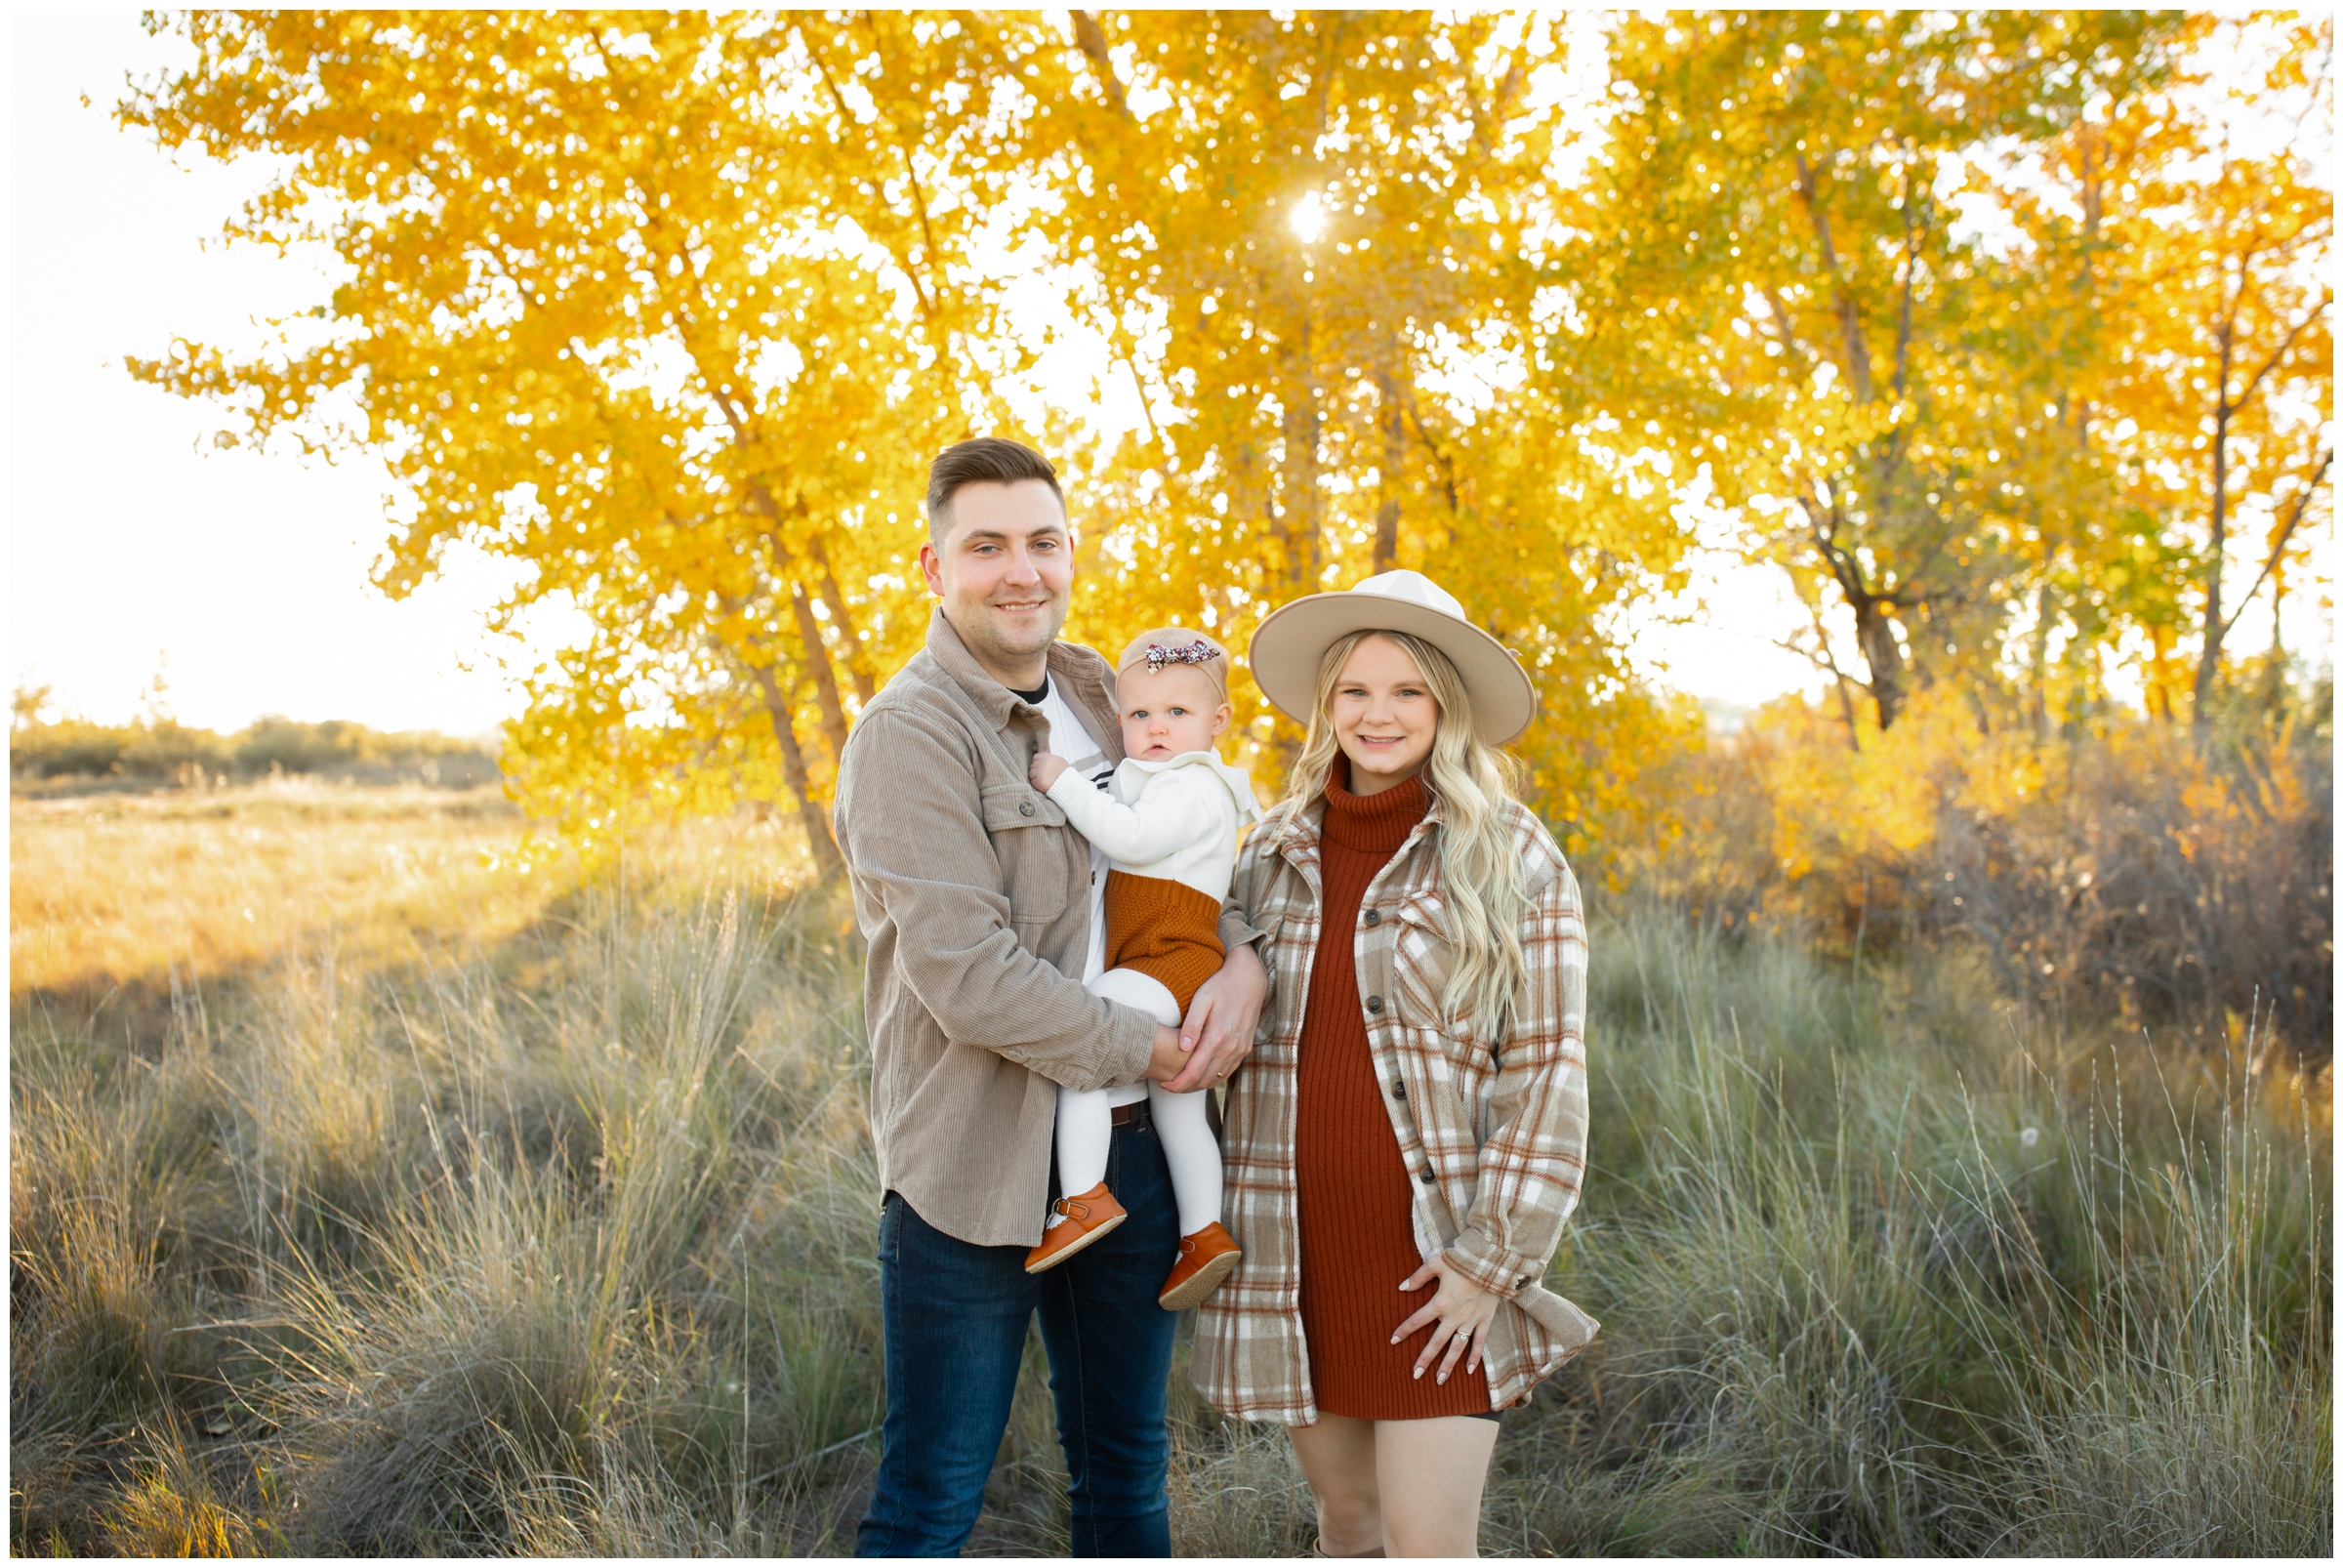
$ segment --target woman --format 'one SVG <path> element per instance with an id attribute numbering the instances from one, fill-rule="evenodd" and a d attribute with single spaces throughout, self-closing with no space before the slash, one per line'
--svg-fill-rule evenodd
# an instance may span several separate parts
<path id="1" fill-rule="evenodd" d="M 1596 1323 L 1540 1283 L 1580 1189 L 1586 1125 L 1583 1026 L 1586 948 L 1577 884 L 1548 833 L 1508 791 L 1502 746 L 1535 717 L 1535 692 L 1517 661 L 1427 578 L 1401 570 L 1281 607 L 1252 642 L 1253 673 L 1273 703 L 1309 726 L 1290 795 L 1243 847 L 1230 898 L 1265 939 L 1271 990 L 1255 1051 L 1231 1083 L 1224 1139 L 1229 1223 L 1245 1251 L 1242 1264 L 1201 1310 L 1196 1383 L 1227 1415 L 1285 1423 L 1318 1506 L 1321 1556 L 1472 1555 L 1498 1415 L 1592 1339 Z"/>

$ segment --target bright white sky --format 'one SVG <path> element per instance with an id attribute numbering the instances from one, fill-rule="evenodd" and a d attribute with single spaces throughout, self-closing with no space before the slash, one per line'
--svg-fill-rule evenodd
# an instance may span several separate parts
<path id="1" fill-rule="evenodd" d="M 53 685 L 60 708 L 117 722 L 133 714 L 158 668 L 166 673 L 169 704 L 186 723 L 232 730 L 270 711 L 305 719 L 350 718 L 380 727 L 483 732 L 517 707 L 479 629 L 503 583 L 485 560 L 458 561 L 447 578 L 395 604 L 368 586 L 368 565 L 385 537 L 383 475 L 372 466 L 206 449 L 221 421 L 214 412 L 133 381 L 121 367 L 125 356 L 158 354 L 177 334 L 231 345 L 259 340 L 250 321 L 320 299 L 323 278 L 314 262 L 206 243 L 264 173 L 191 160 L 184 167 L 109 118 L 127 74 L 151 75 L 171 47 L 147 36 L 132 13 L 17 14 L 9 21 L 9 654 L 13 681 Z"/>
<path id="2" fill-rule="evenodd" d="M 544 649 L 491 644 L 481 615 L 509 584 L 506 569 L 480 557 L 455 558 L 443 578 L 396 604 L 369 586 L 367 569 L 386 536 L 384 476 L 374 465 L 209 449 L 217 414 L 130 380 L 122 359 L 158 353 L 179 334 L 231 348 L 258 340 L 254 320 L 321 299 L 326 278 L 317 259 L 221 246 L 220 223 L 265 181 L 267 169 L 173 159 L 109 118 L 127 75 L 150 76 L 175 47 L 148 37 L 131 13 L 17 13 L 8 19 L 7 466 L 10 672 L 14 681 L 52 685 L 58 707 L 107 722 L 131 717 L 158 670 L 167 678 L 169 705 L 185 722 L 233 730 L 266 712 L 466 734 L 485 731 L 519 707 L 513 681 Z M 1683 690 L 1743 705 L 1818 683 L 1809 665 L 1772 642 L 1802 622 L 1776 575 L 1714 556 L 1696 603 L 1655 607 L 1631 645 L 1646 672 Z M 1064 350 L 1069 403 L 1090 390 L 1080 352 Z"/>

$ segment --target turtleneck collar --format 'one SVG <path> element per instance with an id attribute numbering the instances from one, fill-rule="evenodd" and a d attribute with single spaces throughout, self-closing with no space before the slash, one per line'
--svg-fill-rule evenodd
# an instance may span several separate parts
<path id="1" fill-rule="evenodd" d="M 1397 852 L 1430 805 L 1430 796 L 1420 772 L 1400 784 L 1364 798 L 1350 792 L 1350 760 L 1337 752 L 1325 788 L 1327 806 L 1321 831 L 1324 840 L 1346 849 L 1386 854 Z"/>

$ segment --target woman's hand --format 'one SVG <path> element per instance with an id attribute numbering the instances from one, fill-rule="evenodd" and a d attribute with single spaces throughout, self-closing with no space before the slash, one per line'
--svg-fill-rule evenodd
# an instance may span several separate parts
<path id="1" fill-rule="evenodd" d="M 1189 1092 L 1224 1083 L 1253 1048 L 1259 1013 L 1268 989 L 1266 971 L 1252 944 L 1246 944 L 1228 954 L 1221 969 L 1196 990 L 1180 1030 L 1180 1043 L 1192 1052 L 1188 1069 L 1166 1086 L 1173 1092 Z"/>
<path id="2" fill-rule="evenodd" d="M 1030 781 L 1037 790 L 1047 793 L 1058 778 L 1070 765 L 1066 759 L 1046 751 L 1035 755 L 1031 762 L 1029 771 Z"/>
<path id="3" fill-rule="evenodd" d="M 1437 1282 L 1436 1296 L 1398 1327 L 1390 1341 L 1395 1344 L 1425 1327 L 1437 1322 L 1439 1329 L 1419 1355 L 1413 1374 L 1418 1379 L 1437 1360 L 1437 1381 L 1445 1384 L 1461 1355 L 1465 1373 L 1478 1369 L 1484 1353 L 1488 1329 L 1503 1298 L 1468 1279 L 1440 1253 L 1401 1284 L 1402 1292 L 1412 1292 Z"/>

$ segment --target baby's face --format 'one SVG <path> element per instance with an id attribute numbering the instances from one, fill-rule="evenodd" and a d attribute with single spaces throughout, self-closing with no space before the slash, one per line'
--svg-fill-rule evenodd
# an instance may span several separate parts
<path id="1" fill-rule="evenodd" d="M 1172 665 L 1154 672 L 1138 666 L 1117 680 L 1124 744 L 1128 757 L 1160 762 L 1189 752 L 1208 750 L 1231 720 L 1231 706 L 1219 700 L 1214 684 L 1194 667 Z"/>

